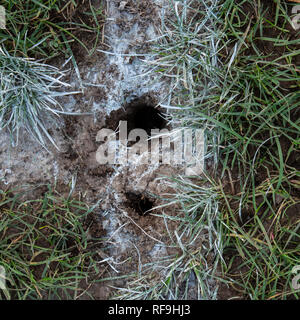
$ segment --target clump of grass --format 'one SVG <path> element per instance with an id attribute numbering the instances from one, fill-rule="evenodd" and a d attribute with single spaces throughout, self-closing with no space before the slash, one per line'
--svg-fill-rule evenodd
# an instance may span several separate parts
<path id="1" fill-rule="evenodd" d="M 60 80 L 65 75 L 55 67 L 37 62 L 32 59 L 12 56 L 3 48 L 0 48 L 0 129 L 6 128 L 10 132 L 13 144 L 18 144 L 19 134 L 20 128 L 25 128 L 40 144 L 46 148 L 46 139 L 56 146 L 55 142 L 47 130 L 45 123 L 46 118 L 54 119 L 59 113 L 63 113 L 63 109 L 55 98 L 68 94 L 72 94 L 74 92 L 63 92 L 58 90 L 69 85 Z"/>
<path id="2" fill-rule="evenodd" d="M 22 200 L 20 193 L 14 196 L 8 191 L 0 190 L 0 263 L 6 272 L 6 281 L 7 289 L 3 291 L 6 299 L 30 300 L 41 299 L 75 299 L 85 292 L 88 287 L 98 276 L 100 272 L 97 266 L 98 252 L 102 245 L 102 240 L 88 235 L 89 219 L 94 207 L 90 208 L 79 200 L 68 198 L 64 198 L 50 188 L 43 197 L 33 200 Z"/>
<path id="3" fill-rule="evenodd" d="M 67 94 L 73 94 L 74 92 L 65 93 L 61 90 L 68 85 L 61 80 L 64 74 L 56 68 L 46 64 L 47 60 L 62 54 L 71 58 L 80 82 L 81 80 L 73 50 L 77 50 L 76 44 L 86 49 L 88 54 L 92 54 L 98 43 L 102 26 L 99 20 L 102 15 L 102 6 L 96 9 L 89 0 L 80 2 L 59 0 L 35 1 L 25 1 L 7 0 L 2 4 L 6 11 L 6 29 L 0 29 L 0 75 L 1 79 L 0 90 L 0 129 L 7 128 L 11 134 L 13 145 L 18 145 L 19 129 L 23 127 L 46 149 L 46 139 L 57 147 L 52 137 L 48 132 L 45 125 L 46 118 L 54 121 L 56 116 L 64 111 L 55 98 Z M 87 47 L 86 39 L 93 42 L 92 51 Z M 86 11 L 87 6 L 91 11 Z M 39 62 L 32 60 L 37 58 Z"/>
<path id="4" fill-rule="evenodd" d="M 219 27 L 220 19 L 217 13 L 221 9 L 220 0 L 207 1 L 197 0 L 190 0 L 188 1 L 169 1 L 171 9 L 166 13 L 162 15 L 162 22 L 159 31 L 162 35 L 155 40 L 153 52 L 154 58 L 151 65 L 156 73 L 163 77 L 169 77 L 172 81 L 170 93 L 172 94 L 172 103 L 183 104 L 187 107 L 191 104 L 196 104 L 195 100 L 199 90 L 203 90 L 203 93 L 220 83 L 215 70 L 219 63 L 218 51 L 222 36 L 222 31 Z M 185 110 L 185 117 L 189 112 Z"/>
<path id="5" fill-rule="evenodd" d="M 72 55 L 72 51 L 70 51 L 70 44 L 75 41 L 81 45 L 90 55 L 94 50 L 100 38 L 102 26 L 99 22 L 99 18 L 102 18 L 102 7 L 96 9 L 90 1 L 58 0 L 30 1 L 7 0 L 2 4 L 6 10 L 6 30 L 0 30 L 0 43 L 5 46 L 10 53 L 15 52 L 20 56 L 40 58 L 47 60 L 59 55 L 64 54 Z M 78 33 L 92 36 L 94 44 L 93 48 L 91 52 L 85 43 L 85 38 Z M 85 11 L 87 7 L 91 10 L 89 12 Z"/>
<path id="6" fill-rule="evenodd" d="M 299 261 L 300 257 L 299 253 L 300 239 L 299 231 L 300 227 L 300 218 L 298 208 L 300 199 L 292 196 L 286 197 L 276 209 L 271 200 L 267 200 L 269 208 L 261 209 L 250 217 L 249 216 L 246 222 L 241 223 L 238 218 L 238 212 L 232 208 L 233 199 L 229 195 L 223 194 L 224 199 L 226 199 L 227 207 L 222 209 L 222 214 L 220 218 L 224 221 L 222 233 L 226 235 L 224 239 L 224 256 L 227 262 L 223 264 L 222 274 L 229 280 L 229 284 L 240 294 L 240 297 L 257 300 L 274 299 L 299 299 L 300 290 L 292 287 L 292 280 L 295 275 L 292 272 L 293 268 L 299 265 Z"/>

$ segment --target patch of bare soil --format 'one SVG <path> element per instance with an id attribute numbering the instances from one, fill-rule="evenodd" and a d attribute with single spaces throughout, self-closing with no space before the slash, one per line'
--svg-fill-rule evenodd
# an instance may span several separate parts
<path id="1" fill-rule="evenodd" d="M 117 129 L 118 120 L 128 120 L 129 126 L 132 125 L 132 129 L 138 126 L 136 115 L 144 108 L 152 109 L 154 105 L 149 105 L 149 97 L 145 96 L 132 104 L 125 105 L 124 109 L 112 112 L 109 117 L 95 122 L 93 117 L 65 117 L 67 125 L 62 130 L 65 136 L 62 152 L 57 152 L 55 157 L 59 167 L 76 176 L 76 191 L 82 195 L 87 202 L 94 203 L 101 200 L 96 210 L 100 216 L 110 244 L 110 253 L 112 260 L 112 268 L 108 267 L 104 277 L 114 277 L 121 274 L 130 274 L 146 263 L 154 262 L 163 257 L 152 255 L 153 249 L 158 243 L 166 245 L 170 244 L 170 240 L 161 217 L 154 216 L 155 213 L 161 213 L 161 210 L 149 211 L 155 207 L 164 203 L 160 198 L 163 194 L 173 192 L 165 184 L 163 179 L 159 180 L 160 176 L 170 176 L 181 170 L 167 165 L 152 166 L 148 165 L 137 165 L 136 167 L 116 165 L 99 165 L 96 161 L 96 151 L 100 144 L 96 139 L 96 135 L 101 128 Z M 152 116 L 143 120 L 144 129 L 155 126 Z M 171 216 L 179 215 L 175 206 L 165 209 L 165 213 Z M 115 282 L 108 282 L 106 285 L 125 286 L 125 279 Z M 175 230 L 177 225 L 174 221 L 168 224 L 170 232 Z M 164 249 L 164 255 L 174 254 L 174 250 Z M 101 288 L 107 292 L 111 292 L 108 286 L 101 284 Z M 158 128 L 164 123 L 162 118 L 158 118 Z M 157 109 L 153 109 L 153 114 L 157 116 Z M 93 286 L 94 290 L 98 290 L 97 286 Z M 114 268 L 118 271 L 116 275 Z"/>

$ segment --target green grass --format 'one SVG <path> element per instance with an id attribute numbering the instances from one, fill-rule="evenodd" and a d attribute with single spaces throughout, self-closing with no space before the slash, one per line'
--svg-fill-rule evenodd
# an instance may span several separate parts
<path id="1" fill-rule="evenodd" d="M 60 55 L 72 56 L 72 52 L 70 49 L 70 44 L 76 42 L 86 49 L 88 54 L 92 54 L 97 46 L 100 36 L 102 30 L 102 26 L 99 21 L 103 13 L 102 6 L 98 9 L 94 8 L 90 0 L 85 2 L 89 10 L 87 11 L 83 5 L 84 1 L 64 0 L 45 0 L 29 1 L 5 0 L 0 3 L 6 8 L 6 30 L 0 30 L 0 43 L 6 47 L 9 52 L 15 52 L 19 56 L 44 59 L 48 60 Z M 94 44 L 92 49 L 88 48 L 80 33 L 93 35 Z"/>
<path id="2" fill-rule="evenodd" d="M 39 63 L 31 59 L 12 56 L 4 49 L 0 49 L 0 77 L 1 81 L 0 88 L 0 97 L 1 101 L 0 108 L 0 129 L 7 129 L 10 134 L 14 146 L 18 144 L 20 129 L 24 129 L 40 143 L 43 147 L 47 148 L 47 142 L 49 141 L 55 146 L 55 142 L 47 130 L 45 123 L 46 118 L 54 121 L 60 113 L 64 113 L 61 105 L 57 102 L 56 98 L 65 95 L 74 93 L 60 90 L 63 88 L 67 88 L 69 85 L 60 80 L 65 74 L 58 69 L 46 64 Z"/>
<path id="3" fill-rule="evenodd" d="M 82 46 L 90 56 L 93 53 L 99 41 L 102 28 L 102 6 L 97 9 L 93 7 L 90 1 L 81 2 L 56 0 L 40 1 L 21 1 L 9 0 L 0 2 L 6 10 L 6 29 L 0 29 L 0 76 L 1 80 L 0 89 L 0 129 L 8 129 L 14 146 L 18 144 L 19 136 L 19 131 L 24 129 L 46 149 L 49 142 L 57 148 L 54 139 L 49 133 L 45 124 L 47 119 L 55 122 L 59 113 L 65 113 L 61 105 L 57 102 L 57 98 L 66 94 L 74 94 L 74 92 L 67 92 L 67 84 L 61 80 L 65 73 L 47 63 L 55 57 L 70 58 L 81 82 L 75 54 Z M 93 45 L 86 43 L 88 38 Z"/>
<path id="4" fill-rule="evenodd" d="M 103 243 L 102 239 L 88 235 L 90 224 L 89 220 L 95 207 L 90 208 L 82 202 L 73 198 L 63 197 L 49 187 L 44 196 L 31 200 L 23 200 L 24 191 L 15 195 L 10 191 L 0 190 L 0 265 L 5 268 L 7 289 L 0 292 L 0 298 L 21 300 L 52 299 L 76 299 L 83 293 L 89 294 L 86 288 L 98 278 L 101 271 L 96 263 L 99 259 L 98 250 L 101 250 Z"/>
<path id="5" fill-rule="evenodd" d="M 295 32 L 290 25 L 291 18 L 288 13 L 292 5 L 281 1 L 237 0 L 213 1 L 192 0 L 179 2 L 169 1 L 173 9 L 171 17 L 162 17 L 161 36 L 156 44 L 155 59 L 150 66 L 160 77 L 171 77 L 170 99 L 175 123 L 179 123 L 184 127 L 205 128 L 207 151 L 206 157 L 214 165 L 207 168 L 206 188 L 199 187 L 204 181 L 194 181 L 187 177 L 173 181 L 173 186 L 177 192 L 172 201 L 181 204 L 183 215 L 191 220 L 191 224 L 185 223 L 186 233 L 191 232 L 198 226 L 196 235 L 209 229 L 212 240 L 197 252 L 196 258 L 203 263 L 197 263 L 194 272 L 202 274 L 206 271 L 212 279 L 225 283 L 235 289 L 236 298 L 253 299 L 299 299 L 299 291 L 292 288 L 293 267 L 300 264 L 300 251 L 299 232 L 300 224 L 299 209 L 300 194 L 299 190 L 300 128 L 299 112 L 300 100 L 300 75 L 297 63 L 300 41 L 300 31 Z M 218 205 L 207 207 L 212 190 Z M 180 244 L 186 255 L 190 254 L 189 241 Z M 216 255 L 213 265 L 207 258 L 209 251 Z M 208 286 L 200 292 L 207 299 L 205 292 L 210 291 Z M 172 269 L 180 268 L 180 263 L 173 263 Z"/>

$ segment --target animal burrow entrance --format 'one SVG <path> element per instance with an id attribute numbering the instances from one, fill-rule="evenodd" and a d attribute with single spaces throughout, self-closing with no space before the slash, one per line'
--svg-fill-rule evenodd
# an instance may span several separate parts
<path id="1" fill-rule="evenodd" d="M 151 129 L 158 129 L 160 130 L 168 127 L 167 122 L 160 107 L 156 107 L 155 103 L 149 102 L 152 100 L 144 96 L 139 98 L 135 99 L 126 105 L 121 109 L 111 112 L 110 116 L 106 122 L 106 126 L 116 131 L 118 130 L 120 120 L 121 121 L 127 121 L 127 129 L 128 133 L 134 129 L 142 129 L 146 131 L 149 137 L 151 136 Z"/>
<path id="2" fill-rule="evenodd" d="M 121 120 L 126 120 L 127 124 L 128 132 L 136 128 L 145 130 L 150 137 L 151 135 L 151 129 L 162 129 L 166 127 L 166 120 L 162 117 L 162 113 L 158 109 L 143 103 L 135 105 L 131 105 L 126 108 L 126 116 Z"/>
<path id="3" fill-rule="evenodd" d="M 152 200 L 144 194 L 142 193 L 130 192 L 126 192 L 125 195 L 127 200 L 126 201 L 126 206 L 132 209 L 136 213 L 140 216 L 144 216 L 148 215 L 150 210 L 154 207 L 154 201 Z"/>

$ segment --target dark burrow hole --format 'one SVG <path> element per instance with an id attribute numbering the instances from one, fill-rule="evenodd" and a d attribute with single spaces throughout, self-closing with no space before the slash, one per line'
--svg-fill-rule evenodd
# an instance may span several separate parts
<path id="1" fill-rule="evenodd" d="M 128 191 L 125 195 L 127 200 L 126 203 L 127 206 L 134 210 L 137 214 L 141 216 L 145 216 L 149 214 L 149 212 L 148 211 L 152 209 L 154 205 L 154 201 L 150 200 L 148 197 L 141 193 L 129 192 Z"/>
<path id="2" fill-rule="evenodd" d="M 149 137 L 151 136 L 151 129 L 162 129 L 167 128 L 167 121 L 163 117 L 163 113 L 159 107 L 155 107 L 155 103 L 152 102 L 150 98 L 145 97 L 141 97 L 132 101 L 121 109 L 111 112 L 110 116 L 106 122 L 106 126 L 118 132 L 119 122 L 122 121 L 127 121 L 127 129 L 128 133 L 134 129 L 142 129 L 146 131 Z"/>
<path id="3" fill-rule="evenodd" d="M 127 124 L 128 132 L 136 128 L 145 130 L 150 137 L 151 133 L 151 129 L 162 129 L 166 127 L 166 120 L 162 117 L 162 113 L 158 109 L 143 103 L 127 107 L 126 111 L 126 115 L 123 120 L 127 120 Z"/>

